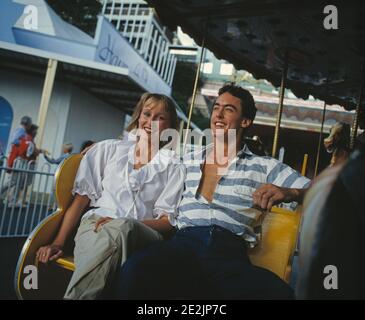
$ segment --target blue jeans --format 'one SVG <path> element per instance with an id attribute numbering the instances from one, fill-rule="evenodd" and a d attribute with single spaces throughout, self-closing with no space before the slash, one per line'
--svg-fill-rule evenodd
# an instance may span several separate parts
<path id="1" fill-rule="evenodd" d="M 190 227 L 178 230 L 172 239 L 153 244 L 147 248 L 133 254 L 122 267 L 117 277 L 116 297 L 120 299 L 293 299 L 294 295 L 292 289 L 276 275 L 269 271 L 251 264 L 248 257 L 244 240 L 223 228 L 215 225 L 206 227 Z"/>

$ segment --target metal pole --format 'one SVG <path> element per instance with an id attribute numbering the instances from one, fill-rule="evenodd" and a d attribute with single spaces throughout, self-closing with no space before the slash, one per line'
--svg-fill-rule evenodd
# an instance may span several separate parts
<path id="1" fill-rule="evenodd" d="M 183 152 L 185 152 L 186 143 L 187 143 L 188 134 L 188 130 L 190 126 L 191 121 L 192 113 L 194 106 L 196 97 L 198 81 L 199 79 L 201 67 L 205 51 L 205 35 L 204 35 L 201 46 L 202 48 L 199 62 L 196 73 L 194 85 L 192 98 L 189 110 L 188 120 L 186 128 L 186 130 L 183 147 Z"/>
<path id="2" fill-rule="evenodd" d="M 38 116 L 38 127 L 39 125 L 38 134 L 36 140 L 38 147 L 41 148 L 43 141 L 44 133 L 45 129 L 45 125 L 49 104 L 53 88 L 57 68 L 58 60 L 49 59 L 48 64 L 46 75 L 43 88 L 40 106 Z"/>
<path id="3" fill-rule="evenodd" d="M 320 153 L 322 144 L 323 132 L 325 119 L 326 111 L 326 102 L 324 102 L 324 107 L 323 111 L 322 116 L 321 128 L 319 137 L 318 142 L 316 160 L 315 169 L 314 173 L 314 177 L 317 176 L 318 169 L 319 163 Z"/>
<path id="4" fill-rule="evenodd" d="M 279 133 L 280 127 L 283 108 L 283 102 L 285 93 L 285 89 L 287 77 L 288 65 L 288 52 L 285 53 L 284 64 L 281 82 L 280 93 L 279 104 L 277 114 L 276 124 L 274 138 L 272 152 L 272 157 L 276 157 L 278 145 L 279 137 Z"/>
<path id="5" fill-rule="evenodd" d="M 181 140 L 181 138 L 183 135 L 184 121 L 182 120 L 180 121 L 179 130 L 179 138 L 180 136 L 179 140 L 180 139 L 179 143 L 183 142 Z"/>
<path id="6" fill-rule="evenodd" d="M 358 126 L 359 118 L 358 120 L 359 111 L 361 107 L 362 104 L 364 87 L 365 79 L 364 74 L 365 76 L 365 67 L 363 64 L 362 72 L 362 76 L 360 89 L 358 98 L 358 102 L 356 108 L 356 112 L 354 118 L 354 120 L 352 126 L 351 138 L 350 143 L 350 149 L 353 150 L 355 145 L 355 141 L 357 136 Z"/>
<path id="7" fill-rule="evenodd" d="M 305 176 L 307 167 L 308 159 L 308 154 L 304 154 L 303 162 L 301 171 L 301 175 L 304 176 Z"/>

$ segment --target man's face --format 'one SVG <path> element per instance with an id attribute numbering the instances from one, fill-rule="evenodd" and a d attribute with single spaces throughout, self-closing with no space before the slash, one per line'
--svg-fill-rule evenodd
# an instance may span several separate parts
<path id="1" fill-rule="evenodd" d="M 242 130 L 250 125 L 252 121 L 247 119 L 243 117 L 243 112 L 240 99 L 234 96 L 227 92 L 226 92 L 218 96 L 213 107 L 212 114 L 210 122 L 210 126 L 214 136 L 218 133 L 224 133 L 225 137 L 228 133 L 228 129 L 232 129 L 236 130 L 236 134 L 239 135 L 241 134 Z"/>

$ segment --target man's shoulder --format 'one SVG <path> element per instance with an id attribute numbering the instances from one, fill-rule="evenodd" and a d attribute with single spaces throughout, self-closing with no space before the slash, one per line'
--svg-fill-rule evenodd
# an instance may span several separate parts
<path id="1" fill-rule="evenodd" d="M 279 163 L 281 163 L 279 160 L 270 156 L 263 156 L 255 154 L 251 152 L 246 154 L 245 157 L 241 157 L 238 162 L 242 162 L 246 161 L 250 163 L 255 164 L 269 166 L 274 166 Z"/>
<path id="2" fill-rule="evenodd" d="M 182 157 L 184 163 L 192 164 L 195 160 L 199 161 L 202 160 L 203 157 L 207 148 L 206 146 L 196 145 L 186 145 L 185 151 Z"/>

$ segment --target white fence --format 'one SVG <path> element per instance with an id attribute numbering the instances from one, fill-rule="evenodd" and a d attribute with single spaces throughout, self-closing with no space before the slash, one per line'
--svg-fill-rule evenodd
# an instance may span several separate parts
<path id="1" fill-rule="evenodd" d="M 17 237 L 26 236 L 48 215 L 56 209 L 56 204 L 54 196 L 54 169 L 48 164 L 44 164 L 39 169 L 34 161 L 29 162 L 21 159 L 16 160 L 12 168 L 7 167 L 7 158 L 0 158 L 0 237 Z"/>

